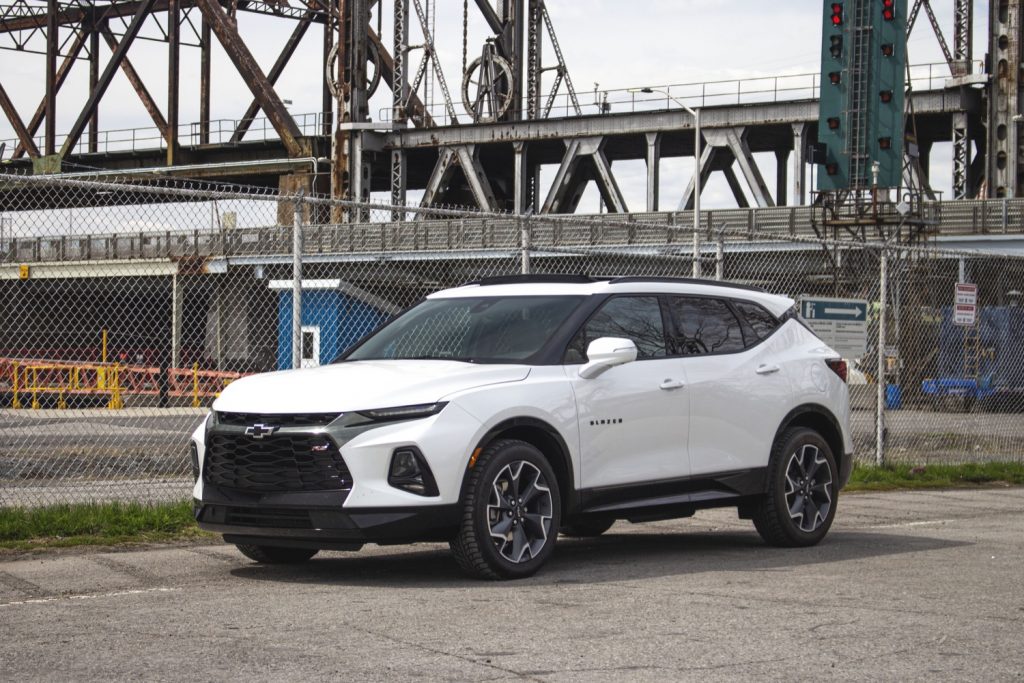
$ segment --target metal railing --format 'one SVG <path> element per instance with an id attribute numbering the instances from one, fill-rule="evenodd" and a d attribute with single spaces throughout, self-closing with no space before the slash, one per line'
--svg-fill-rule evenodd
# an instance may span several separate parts
<path id="1" fill-rule="evenodd" d="M 217 229 L 166 230 L 70 235 L 9 236 L 0 242 L 0 263 L 13 264 L 151 259 L 207 258 L 289 254 L 292 247 L 290 227 L 270 224 Z M 305 253 L 357 253 L 373 251 L 419 251 L 435 249 L 479 249 L 494 248 L 516 243 L 520 229 L 517 218 L 454 218 L 421 220 L 413 224 L 390 221 L 382 211 L 374 222 L 308 225 L 304 230 Z M 692 224 L 691 211 L 559 216 L 550 218 L 551 230 L 536 238 L 535 246 L 599 246 L 607 244 L 659 244 L 671 240 L 680 227 Z M 959 200 L 924 203 L 924 217 L 934 235 L 945 236 L 996 235 L 1024 235 L 1024 199 L 997 199 L 993 200 Z M 704 211 L 702 223 L 712 232 L 723 225 L 742 226 L 748 234 L 769 234 L 781 237 L 814 237 L 815 207 L 775 207 L 752 209 L 725 209 Z M 579 232 L 567 227 L 570 223 L 591 225 L 614 224 L 615 228 Z M 726 241 L 744 241 L 743 232 L 731 232 Z M 621 230 L 623 222 L 638 225 L 634 231 Z"/>

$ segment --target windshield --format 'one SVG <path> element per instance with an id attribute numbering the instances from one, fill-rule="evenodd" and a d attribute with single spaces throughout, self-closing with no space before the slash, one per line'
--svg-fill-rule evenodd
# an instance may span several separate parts
<path id="1" fill-rule="evenodd" d="M 531 296 L 497 297 L 492 296 L 427 300 L 407 311 L 367 340 L 343 359 L 347 361 L 378 359 L 438 359 L 474 362 L 522 362 L 537 353 L 553 335 L 563 321 L 582 301 L 583 297 L 559 296 Z"/>

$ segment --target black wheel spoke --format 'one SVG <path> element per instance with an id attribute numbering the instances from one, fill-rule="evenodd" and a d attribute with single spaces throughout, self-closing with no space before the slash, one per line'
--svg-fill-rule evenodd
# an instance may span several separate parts
<path id="1" fill-rule="evenodd" d="M 551 493 L 543 474 L 537 466 L 525 460 L 521 460 L 505 465 L 494 479 L 491 496 L 487 510 L 489 531 L 496 549 L 503 558 L 514 563 L 520 563 L 536 557 L 548 542 L 553 506 Z"/>

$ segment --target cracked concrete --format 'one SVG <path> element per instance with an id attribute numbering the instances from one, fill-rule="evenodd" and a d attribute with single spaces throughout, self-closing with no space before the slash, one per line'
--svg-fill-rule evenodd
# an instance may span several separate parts
<path id="1" fill-rule="evenodd" d="M 726 510 L 704 511 L 693 519 L 634 525 L 620 522 L 600 540 L 561 540 L 553 561 L 536 578 L 512 583 L 481 583 L 462 577 L 442 544 L 367 548 L 358 553 L 324 553 L 302 567 L 270 567 L 251 563 L 229 546 L 166 548 L 110 553 L 103 550 L 0 559 L 0 662 L 6 680 L 78 680 L 82 679 L 319 680 L 629 681 L 771 679 L 781 678 L 1018 680 L 1024 677 L 1024 489 L 845 495 L 841 501 L 836 525 L 824 543 L 811 549 L 783 550 L 763 546 L 750 525 Z"/>

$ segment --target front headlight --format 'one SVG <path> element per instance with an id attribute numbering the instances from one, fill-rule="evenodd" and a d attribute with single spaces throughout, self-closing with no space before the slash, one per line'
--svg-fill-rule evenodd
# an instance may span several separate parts
<path id="1" fill-rule="evenodd" d="M 438 414 L 447 405 L 447 402 L 413 405 L 361 411 L 357 414 L 375 421 L 390 421 L 416 419 L 427 417 Z"/>

